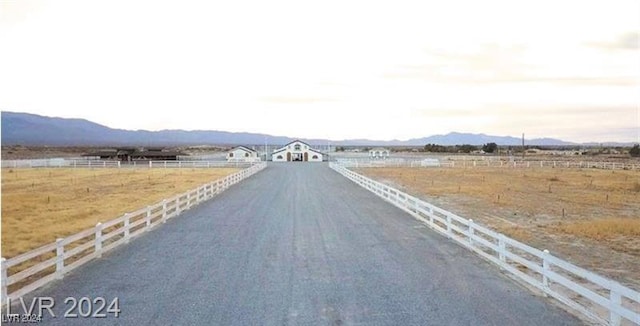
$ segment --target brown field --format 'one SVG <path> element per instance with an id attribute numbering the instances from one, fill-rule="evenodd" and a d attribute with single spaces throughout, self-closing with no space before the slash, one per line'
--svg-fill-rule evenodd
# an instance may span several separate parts
<path id="1" fill-rule="evenodd" d="M 546 168 L 524 169 L 489 168 L 364 168 L 356 171 L 422 198 L 428 202 L 490 227 L 509 236 L 538 248 L 550 250 L 555 255 L 600 274 L 611 277 L 635 288 L 640 289 L 640 171 L 613 171 L 589 169 L 560 169 Z"/>
<path id="2" fill-rule="evenodd" d="M 215 169 L 2 169 L 2 256 L 8 258 L 54 241 L 58 238 L 67 236 L 91 227 L 98 223 L 116 218 L 127 212 L 130 212 L 226 176 L 238 170 L 231 168 L 217 168 Z"/>

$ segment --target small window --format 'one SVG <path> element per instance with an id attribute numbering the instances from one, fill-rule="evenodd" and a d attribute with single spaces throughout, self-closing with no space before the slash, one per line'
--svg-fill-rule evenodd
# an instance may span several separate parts
<path id="1" fill-rule="evenodd" d="M 283 159 L 282 155 L 278 155 L 277 158 L 278 159 Z"/>
<path id="2" fill-rule="evenodd" d="M 234 157 L 234 153 L 232 151 L 230 154 L 229 152 L 229 157 Z"/>
<path id="3" fill-rule="evenodd" d="M 300 150 L 301 148 L 300 144 L 296 144 L 294 148 L 296 150 Z"/>
<path id="4" fill-rule="evenodd" d="M 249 157 L 249 153 L 245 153 L 245 157 Z"/>
<path id="5" fill-rule="evenodd" d="M 318 159 L 318 156 L 317 155 L 313 155 L 312 158 L 313 159 Z"/>

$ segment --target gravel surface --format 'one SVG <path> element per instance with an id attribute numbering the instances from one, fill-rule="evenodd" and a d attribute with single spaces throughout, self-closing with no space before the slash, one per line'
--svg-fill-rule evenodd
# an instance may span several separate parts
<path id="1" fill-rule="evenodd" d="M 44 314 L 44 324 L 167 325 L 533 325 L 577 325 L 581 322 L 543 298 L 536 296 L 503 275 L 495 268 L 461 247 L 426 228 L 407 214 L 385 202 L 333 171 L 324 163 L 272 163 L 263 171 L 152 231 L 84 266 L 25 299 L 28 305 L 33 295 L 54 297 L 56 318 Z M 117 319 L 109 312 L 106 318 L 62 318 L 62 314 L 72 306 L 63 302 L 68 297 L 105 298 L 108 304 L 116 296 L 119 300 L 120 314 Z"/>

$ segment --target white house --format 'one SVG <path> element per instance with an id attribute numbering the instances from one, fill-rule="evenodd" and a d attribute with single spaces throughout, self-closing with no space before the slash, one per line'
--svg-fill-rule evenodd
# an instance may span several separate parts
<path id="1" fill-rule="evenodd" d="M 381 158 L 385 159 L 389 157 L 390 150 L 383 148 L 372 148 L 374 149 L 369 150 L 369 157 L 372 158 L 377 159 Z"/>
<path id="2" fill-rule="evenodd" d="M 295 161 L 322 162 L 324 154 L 314 149 L 309 145 L 301 141 L 297 140 L 288 144 L 277 150 L 272 153 L 272 161 L 277 162 Z"/>
<path id="3" fill-rule="evenodd" d="M 228 152 L 226 157 L 228 162 L 256 162 L 261 160 L 259 156 L 258 152 L 250 148 L 243 146 L 239 146 L 232 149 Z"/>

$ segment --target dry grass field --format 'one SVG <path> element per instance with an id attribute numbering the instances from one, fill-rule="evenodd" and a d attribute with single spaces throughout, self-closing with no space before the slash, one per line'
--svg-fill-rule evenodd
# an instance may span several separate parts
<path id="1" fill-rule="evenodd" d="M 2 256 L 8 258 L 54 241 L 59 237 L 64 237 L 94 226 L 98 223 L 116 218 L 127 212 L 133 211 L 233 173 L 239 169 L 228 168 L 202 169 L 124 169 L 2 169 Z"/>
<path id="2" fill-rule="evenodd" d="M 536 168 L 531 169 L 481 168 L 365 168 L 357 171 L 422 198 L 438 206 L 491 227 L 514 238 L 542 249 L 548 249 L 553 253 L 576 264 L 640 289 L 640 171 Z"/>

